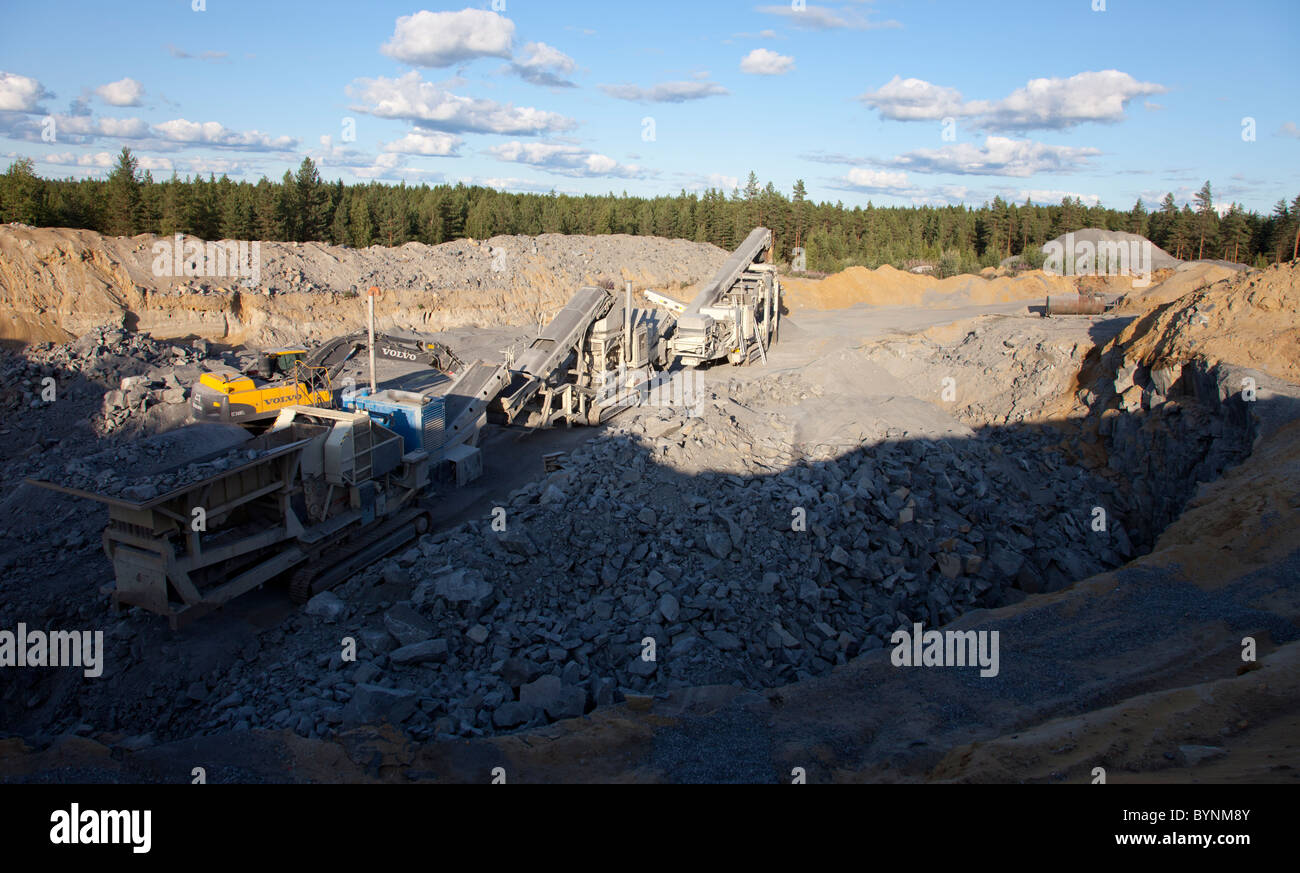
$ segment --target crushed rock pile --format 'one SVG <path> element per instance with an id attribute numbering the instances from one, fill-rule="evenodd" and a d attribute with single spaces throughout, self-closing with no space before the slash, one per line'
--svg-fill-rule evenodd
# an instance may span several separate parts
<path id="1" fill-rule="evenodd" d="M 1043 254 L 1051 254 L 1054 247 L 1068 262 L 1081 251 L 1080 244 L 1091 246 L 1091 252 L 1104 252 L 1109 250 L 1107 246 L 1117 244 L 1129 247 L 1130 253 L 1134 244 L 1144 248 L 1149 247 L 1150 256 L 1148 264 L 1152 270 L 1174 269 L 1184 263 L 1143 236 L 1125 231 L 1116 231 L 1097 228 L 1085 228 L 1064 234 L 1042 246 Z M 1147 254 L 1141 254 L 1142 263 L 1147 264 Z"/>
<path id="2" fill-rule="evenodd" d="M 59 716 L 73 726 L 91 713 L 102 730 L 152 730 L 139 744 L 226 730 L 290 729 L 304 736 L 333 737 L 357 725 L 390 721 L 415 740 L 496 734 L 582 714 L 600 705 L 702 684 L 770 688 L 824 674 L 866 651 L 882 648 L 899 626 L 943 624 L 971 610 L 1010 603 L 1121 564 L 1141 548 L 1128 534 L 1130 504 L 1123 486 L 1064 462 L 1055 431 L 1028 427 L 975 429 L 919 417 L 921 400 L 866 409 L 871 426 L 821 421 L 857 381 L 834 382 L 813 373 L 717 383 L 690 407 L 650 407 L 629 411 L 564 460 L 564 467 L 506 497 L 497 513 L 420 540 L 405 552 L 325 593 L 219 665 L 183 654 L 147 616 L 126 616 L 111 628 L 109 663 L 126 675 L 91 687 Z M 136 653 L 168 647 L 178 659 L 161 675 Z M 1101 502 L 1112 512 L 1106 533 L 1090 530 L 1091 508 Z M 357 641 L 357 661 L 343 661 L 338 643 L 345 636 Z"/>
<path id="3" fill-rule="evenodd" d="M 1108 329 L 1106 325 L 1066 319 L 1039 319 L 995 314 L 872 343 L 861 351 L 862 362 L 854 367 L 863 379 L 895 393 L 910 393 L 946 409 L 960 421 L 973 428 L 1057 420 L 1072 403 L 1075 378 L 1093 344 L 1092 335 Z"/>
<path id="4" fill-rule="evenodd" d="M 16 353 L 0 356 L 0 409 L 16 410 L 48 407 L 59 402 L 62 392 L 80 379 L 86 382 L 85 389 L 102 389 L 102 404 L 93 417 L 96 431 L 102 434 L 141 424 L 142 415 L 159 404 L 186 404 L 190 386 L 204 369 L 226 362 L 212 356 L 208 344 L 201 339 L 189 344 L 174 344 L 109 326 L 98 326 L 69 343 L 35 343 Z M 45 393 L 46 379 L 53 379 L 53 400 Z"/>
<path id="5" fill-rule="evenodd" d="M 218 456 L 154 472 L 133 472 L 131 470 L 167 462 L 172 455 L 166 447 L 140 442 L 83 459 L 75 459 L 64 465 L 57 482 L 65 486 L 136 502 L 143 502 L 255 460 L 265 452 L 255 449 L 233 448 Z"/>

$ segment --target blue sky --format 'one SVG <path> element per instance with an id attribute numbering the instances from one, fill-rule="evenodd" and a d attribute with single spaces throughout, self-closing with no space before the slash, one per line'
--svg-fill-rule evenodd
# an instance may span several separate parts
<path id="1" fill-rule="evenodd" d="M 513 190 L 656 194 L 742 184 L 750 169 L 786 192 L 802 177 L 812 198 L 849 204 L 981 203 L 995 196 L 1057 203 L 1064 194 L 1127 209 L 1139 195 L 1152 206 L 1169 190 L 1183 203 L 1208 178 L 1219 200 L 1265 211 L 1300 192 L 1299 12 L 1293 0 L 1142 2 L 1134 0 L 884 0 L 618 3 L 607 0 L 490 0 L 442 4 L 192 0 L 115 4 L 53 1 L 5 7 L 0 38 L 0 155 L 33 157 L 43 176 L 101 175 L 123 144 L 156 176 L 214 172 L 240 178 L 278 177 L 311 154 L 327 179 L 475 183 Z"/>

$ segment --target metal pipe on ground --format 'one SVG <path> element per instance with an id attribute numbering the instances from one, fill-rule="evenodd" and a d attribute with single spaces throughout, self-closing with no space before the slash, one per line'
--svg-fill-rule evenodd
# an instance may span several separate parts
<path id="1" fill-rule="evenodd" d="M 1056 315 L 1093 315 L 1105 313 L 1107 306 L 1105 300 L 1100 297 L 1080 295 L 1050 295 L 1046 297 L 1045 315 L 1049 317 Z"/>

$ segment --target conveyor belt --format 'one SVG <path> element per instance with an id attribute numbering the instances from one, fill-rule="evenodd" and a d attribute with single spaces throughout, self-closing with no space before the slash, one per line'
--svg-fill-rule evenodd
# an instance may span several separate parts
<path id="1" fill-rule="evenodd" d="M 447 424 L 444 450 L 464 442 L 473 435 L 475 423 L 485 410 L 488 404 L 510 383 L 511 371 L 503 364 L 492 364 L 482 361 L 477 361 L 466 369 L 450 387 L 445 396 L 445 412 Z"/>
<path id="2" fill-rule="evenodd" d="M 771 244 L 771 230 L 760 227 L 754 229 L 745 240 L 732 254 L 711 280 L 704 286 L 683 312 L 683 317 L 699 314 L 701 309 L 711 305 L 719 299 L 761 255 Z"/>

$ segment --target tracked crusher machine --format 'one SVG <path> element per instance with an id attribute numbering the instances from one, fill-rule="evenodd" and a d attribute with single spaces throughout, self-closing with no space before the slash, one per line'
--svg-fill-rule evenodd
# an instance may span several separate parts
<path id="1" fill-rule="evenodd" d="M 776 267 L 770 263 L 774 241 L 770 229 L 756 227 L 689 304 L 652 291 L 644 293 L 653 306 L 634 307 L 631 296 L 600 287 L 582 287 L 528 345 L 504 363 L 476 362 L 447 390 L 447 445 L 471 442 L 485 422 L 536 428 L 577 424 L 597 424 L 638 401 L 638 390 L 677 361 L 689 368 L 725 360 L 735 365 L 767 360 L 767 351 L 777 339 L 782 299 Z"/>
<path id="2" fill-rule="evenodd" d="M 132 500 L 41 481 L 33 484 L 107 504 L 109 517 L 102 543 L 115 571 L 114 604 L 120 608 L 136 606 L 167 617 L 173 629 L 282 574 L 290 573 L 290 592 L 298 603 L 340 582 L 427 530 L 431 519 L 419 502 L 430 480 L 428 453 L 406 450 L 402 437 L 362 413 L 295 406 L 282 410 L 271 430 L 211 457 L 196 458 L 184 466 L 203 469 L 208 461 L 219 460 L 206 476 L 146 500 Z"/>
<path id="3" fill-rule="evenodd" d="M 724 359 L 733 364 L 749 363 L 756 358 L 766 362 L 767 349 L 778 339 L 781 301 L 781 289 L 776 267 L 770 263 L 773 244 L 772 231 L 761 227 L 753 230 L 713 278 L 684 309 L 678 317 L 673 343 L 675 354 L 684 366 L 693 367 Z"/>

